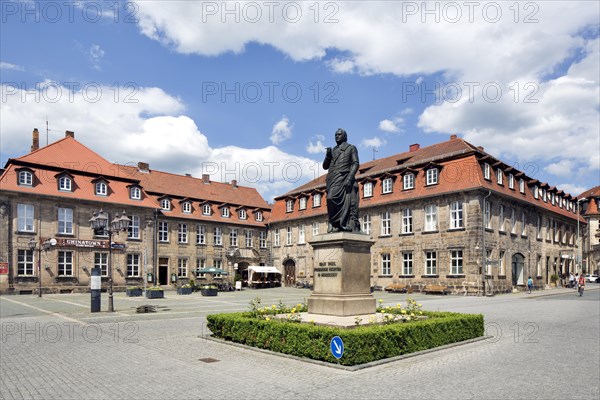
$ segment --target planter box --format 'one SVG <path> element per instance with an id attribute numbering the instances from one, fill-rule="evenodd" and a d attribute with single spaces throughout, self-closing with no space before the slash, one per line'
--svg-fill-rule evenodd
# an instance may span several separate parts
<path id="1" fill-rule="evenodd" d="M 201 295 L 204 296 L 217 296 L 218 294 L 218 289 L 201 289 Z"/>
<path id="2" fill-rule="evenodd" d="M 146 297 L 149 299 L 153 299 L 164 298 L 164 291 L 160 290 L 161 291 L 155 290 L 147 290 L 146 293 Z"/>
<path id="3" fill-rule="evenodd" d="M 126 289 L 126 295 L 129 297 L 138 297 L 142 296 L 143 291 L 140 287 L 139 289 Z"/>
<path id="4" fill-rule="evenodd" d="M 183 288 L 179 287 L 181 288 L 177 288 L 177 294 L 182 295 L 188 295 L 192 293 L 193 292 L 193 288 Z"/>

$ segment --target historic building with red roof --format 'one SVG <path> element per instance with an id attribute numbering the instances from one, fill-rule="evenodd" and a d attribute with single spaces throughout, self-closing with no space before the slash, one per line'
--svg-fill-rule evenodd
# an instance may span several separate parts
<path id="1" fill-rule="evenodd" d="M 266 222 L 270 215 L 270 206 L 255 189 L 231 183 L 213 182 L 207 174 L 199 178 L 152 170 L 148 164 L 140 162 L 137 166 L 121 165 L 109 162 L 76 140 L 73 132 L 67 132 L 65 138 L 44 147 L 39 148 L 39 133 L 34 129 L 32 151 L 24 156 L 8 160 L 0 177 L 0 268 L 0 292 L 37 292 L 40 282 L 44 292 L 89 290 L 92 267 L 100 267 L 103 281 L 108 281 L 109 236 L 92 230 L 90 223 L 93 213 L 102 210 L 109 213 L 109 221 L 124 213 L 132 220 L 128 231 L 113 236 L 112 257 L 114 286 L 121 289 L 129 285 L 142 286 L 147 273 L 151 273 L 152 284 L 187 283 L 192 279 L 202 280 L 211 276 L 194 273 L 206 267 L 218 267 L 232 276 L 252 264 L 265 264 L 270 260 Z M 55 238 L 55 245 L 42 250 L 42 243 Z"/>
<path id="2" fill-rule="evenodd" d="M 600 185 L 581 193 L 578 197 L 578 201 L 580 204 L 581 214 L 585 219 L 587 223 L 584 227 L 581 238 L 581 248 L 582 252 L 581 256 L 583 261 L 584 269 L 589 273 L 593 273 L 597 275 L 600 273 Z"/>
<path id="3" fill-rule="evenodd" d="M 486 281 L 488 291 L 505 292 L 524 286 L 530 275 L 538 288 L 550 284 L 550 275 L 575 271 L 575 243 L 577 220 L 576 198 L 546 183 L 540 182 L 519 169 L 507 164 L 452 134 L 450 140 L 422 148 L 417 144 L 411 145 L 407 152 L 361 164 L 357 175 L 360 197 L 360 218 L 363 232 L 376 242 L 371 251 L 371 277 L 373 286 L 402 285 L 418 290 L 427 285 L 441 285 L 456 293 L 477 292 Z M 282 266 L 287 285 L 298 279 L 311 281 L 314 261 L 310 243 L 314 236 L 326 233 L 327 227 L 325 176 L 322 176 L 275 199 L 269 224 L 275 266 Z"/>

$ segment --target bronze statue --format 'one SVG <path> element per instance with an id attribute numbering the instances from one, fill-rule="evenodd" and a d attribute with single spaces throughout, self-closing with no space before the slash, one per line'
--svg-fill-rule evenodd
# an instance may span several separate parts
<path id="1" fill-rule="evenodd" d="M 359 167 L 359 161 L 357 148 L 353 145 L 347 143 L 347 133 L 342 129 L 338 129 L 335 134 L 335 138 L 337 146 L 333 148 L 328 147 L 326 150 L 326 156 L 322 167 L 329 172 L 326 177 L 327 207 L 329 221 L 328 232 L 347 231 L 360 233 L 360 224 L 358 218 L 358 206 L 359 202 L 358 187 L 355 177 Z"/>

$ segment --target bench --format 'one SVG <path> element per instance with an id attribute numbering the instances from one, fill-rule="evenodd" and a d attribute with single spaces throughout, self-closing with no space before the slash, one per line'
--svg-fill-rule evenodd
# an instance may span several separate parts
<path id="1" fill-rule="evenodd" d="M 479 288 L 477 287 L 469 287 L 465 288 L 465 296 L 472 295 L 478 295 L 479 293 Z"/>
<path id="2" fill-rule="evenodd" d="M 389 292 L 398 293 L 406 293 L 407 291 L 407 286 L 403 284 L 391 284 L 385 287 L 385 291 Z"/>
<path id="3" fill-rule="evenodd" d="M 434 293 L 439 293 L 445 295 L 449 292 L 448 288 L 446 286 L 438 285 L 426 285 L 424 289 L 423 288 L 423 292 L 427 294 Z"/>

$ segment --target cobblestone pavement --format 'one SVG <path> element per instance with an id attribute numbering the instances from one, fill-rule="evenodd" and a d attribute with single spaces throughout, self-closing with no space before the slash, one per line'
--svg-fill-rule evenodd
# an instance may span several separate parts
<path id="1" fill-rule="evenodd" d="M 198 292 L 188 296 L 178 296 L 173 292 L 166 292 L 166 298 L 159 300 L 126 297 L 120 293 L 115 296 L 115 313 L 89 313 L 90 295 L 4 296 L 0 297 L 0 399 L 244 399 L 295 398 L 386 399 L 390 398 L 449 399 L 459 398 L 488 399 L 598 399 L 600 395 L 600 287 L 590 284 L 582 298 L 571 288 L 488 297 L 468 297 L 409 295 L 429 310 L 444 310 L 484 314 L 489 339 L 352 372 L 221 344 L 205 340 L 205 315 L 216 312 L 246 310 L 251 299 L 259 295 L 264 305 L 276 304 L 280 299 L 287 304 L 299 303 L 311 293 L 307 290 L 286 288 L 224 293 L 215 298 L 201 297 Z M 406 302 L 406 294 L 375 293 L 387 305 Z M 158 307 L 154 314 L 135 314 L 135 306 L 152 303 Z M 219 360 L 211 363 L 202 362 L 203 357 Z M 107 298 L 103 295 L 103 310 L 107 309 Z"/>

